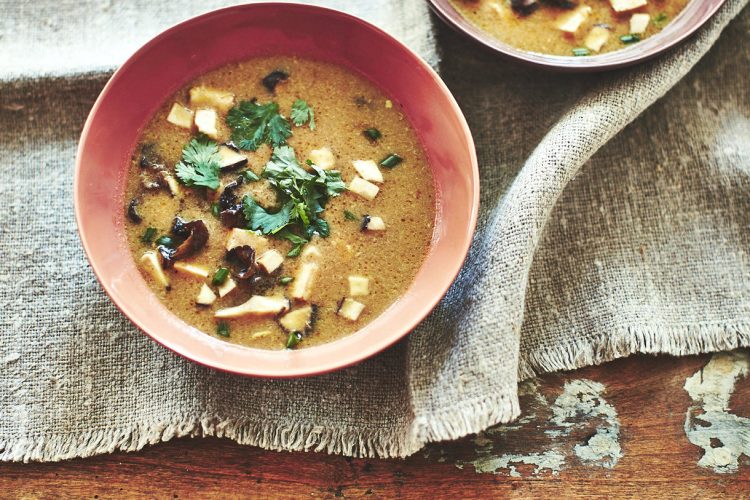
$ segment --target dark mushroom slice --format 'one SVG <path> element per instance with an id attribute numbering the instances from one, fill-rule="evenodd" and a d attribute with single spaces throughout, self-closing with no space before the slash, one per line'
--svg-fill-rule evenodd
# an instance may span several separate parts
<path id="1" fill-rule="evenodd" d="M 161 255 L 164 267 L 170 268 L 176 260 L 180 260 L 194 254 L 203 248 L 208 240 L 209 234 L 205 223 L 201 220 L 196 220 L 187 222 L 177 216 L 173 223 L 172 230 L 172 234 L 184 240 L 175 248 L 169 247 L 165 245 L 160 245 L 157 249 Z"/>
<path id="2" fill-rule="evenodd" d="M 241 167 L 248 164 L 248 157 L 240 153 L 228 145 L 224 144 L 218 147 L 218 151 L 220 158 L 220 169 L 223 171 L 230 171 Z"/>
<path id="3" fill-rule="evenodd" d="M 279 325 L 288 333 L 297 331 L 303 334 L 303 335 L 309 333 L 313 328 L 317 318 L 318 306 L 314 304 L 313 304 L 295 309 L 280 317 L 278 320 Z"/>
<path id="4" fill-rule="evenodd" d="M 511 0 L 511 7 L 513 11 L 522 16 L 526 16 L 531 14 L 539 8 L 539 4 L 537 0 Z"/>
<path id="5" fill-rule="evenodd" d="M 241 176 L 234 181 L 226 185 L 220 197 L 218 207 L 220 211 L 219 217 L 223 225 L 230 227 L 245 227 L 246 222 L 242 208 L 243 208 L 234 191 L 244 182 L 244 178 Z"/>
<path id="6" fill-rule="evenodd" d="M 578 2 L 571 0 L 539 0 L 543 3 L 550 6 L 555 7 L 566 9 L 571 9 L 577 6 Z"/>
<path id="7" fill-rule="evenodd" d="M 128 218 L 134 223 L 138 224 L 142 222 L 142 218 L 138 212 L 138 205 L 140 201 L 138 197 L 134 197 L 136 198 L 131 199 L 128 205 L 127 212 Z"/>
<path id="8" fill-rule="evenodd" d="M 238 280 L 243 281 L 248 280 L 253 277 L 257 269 L 255 261 L 255 251 L 250 245 L 236 246 L 227 252 L 227 259 L 233 267 L 233 274 Z"/>
<path id="9" fill-rule="evenodd" d="M 146 169 L 148 168 L 156 170 L 164 170 L 165 168 L 163 160 L 156 151 L 156 145 L 153 143 L 147 143 L 142 145 L 140 155 L 139 163 L 140 167 Z"/>
<path id="10" fill-rule="evenodd" d="M 262 79 L 262 83 L 269 92 L 274 93 L 276 88 L 279 83 L 288 79 L 289 78 L 289 74 L 282 70 L 275 70 L 270 73 Z"/>
<path id="11" fill-rule="evenodd" d="M 370 215 L 364 215 L 361 222 L 360 226 L 360 230 L 362 231 L 366 231 L 371 220 L 371 219 Z"/>

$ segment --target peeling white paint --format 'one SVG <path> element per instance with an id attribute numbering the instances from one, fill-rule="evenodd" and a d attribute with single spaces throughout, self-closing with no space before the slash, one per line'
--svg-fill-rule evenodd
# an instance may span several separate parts
<path id="1" fill-rule="evenodd" d="M 510 477 L 522 477 L 515 466 L 520 464 L 535 465 L 532 475 L 536 475 L 544 471 L 548 471 L 555 475 L 562 469 L 565 462 L 565 455 L 556 451 L 551 450 L 543 453 L 535 453 L 523 455 L 509 454 L 504 454 L 500 456 L 487 455 L 479 458 L 471 463 L 477 473 L 496 473 L 503 469 L 508 469 Z"/>
<path id="2" fill-rule="evenodd" d="M 709 468 L 718 473 L 733 473 L 739 471 L 739 457 L 744 454 L 750 458 L 750 418 L 741 417 L 729 412 L 730 399 L 738 379 L 747 377 L 750 370 L 750 356 L 745 350 L 736 352 L 715 354 L 705 367 L 686 379 L 684 388 L 690 396 L 694 404 L 688 408 L 684 426 L 685 432 L 690 442 L 702 448 L 705 452 L 697 464 L 702 467 Z"/>

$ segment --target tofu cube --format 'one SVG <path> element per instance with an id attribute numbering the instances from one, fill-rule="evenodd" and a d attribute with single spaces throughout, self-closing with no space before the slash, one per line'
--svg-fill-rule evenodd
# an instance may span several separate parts
<path id="1" fill-rule="evenodd" d="M 610 0 L 610 4 L 613 9 L 614 10 L 619 13 L 621 12 L 625 12 L 647 5 L 647 0 Z"/>
<path id="2" fill-rule="evenodd" d="M 317 246 L 309 244 L 304 247 L 300 257 L 303 261 L 308 261 L 317 259 L 323 256 Z"/>
<path id="3" fill-rule="evenodd" d="M 557 27 L 562 31 L 569 33 L 575 33 L 579 28 L 588 18 L 592 10 L 591 7 L 585 5 L 581 5 L 568 13 L 560 17 L 557 22 Z"/>
<path id="4" fill-rule="evenodd" d="M 355 169 L 362 178 L 367 181 L 382 183 L 384 179 L 380 170 L 374 161 L 370 160 L 356 160 L 352 162 Z"/>
<path id="5" fill-rule="evenodd" d="M 214 313 L 216 318 L 237 318 L 247 316 L 265 316 L 281 314 L 290 308 L 289 300 L 283 297 L 270 297 L 254 295 L 246 302 L 237 306 L 218 310 Z"/>
<path id="6" fill-rule="evenodd" d="M 167 117 L 167 121 L 179 127 L 184 128 L 189 130 L 192 129 L 194 115 L 192 111 L 178 103 L 174 103 Z"/>
<path id="7" fill-rule="evenodd" d="M 377 195 L 379 191 L 379 187 L 376 185 L 358 176 L 357 175 L 350 183 L 348 190 L 368 200 L 373 200 Z"/>
<path id="8" fill-rule="evenodd" d="M 371 216 L 367 215 L 365 220 L 364 229 L 370 231 L 384 231 L 386 228 L 385 224 L 382 218 L 377 216 Z"/>
<path id="9" fill-rule="evenodd" d="M 190 102 L 194 108 L 203 107 L 213 107 L 225 113 L 234 106 L 235 98 L 234 94 L 224 91 L 202 86 L 191 88 L 189 92 Z"/>
<path id="10" fill-rule="evenodd" d="M 291 296 L 296 300 L 305 301 L 309 301 L 314 281 L 319 268 L 318 264 L 311 262 L 307 262 L 302 264 L 292 284 Z"/>
<path id="11" fill-rule="evenodd" d="M 338 311 L 338 315 L 343 317 L 351 321 L 357 321 L 365 307 L 365 305 L 351 298 L 346 298 L 342 303 Z"/>
<path id="12" fill-rule="evenodd" d="M 331 150 L 327 147 L 323 147 L 319 149 L 312 150 L 308 156 L 309 160 L 314 164 L 320 168 L 326 170 L 333 168 L 335 165 L 335 158 Z"/>
<path id="13" fill-rule="evenodd" d="M 641 34 L 645 33 L 647 29 L 650 22 L 650 18 L 649 14 L 643 13 L 636 13 L 631 16 L 630 21 L 630 34 Z"/>
<path id="14" fill-rule="evenodd" d="M 350 291 L 349 295 L 353 297 L 358 296 L 364 296 L 369 295 L 369 278 L 362 276 L 354 275 L 350 275 L 348 279 Z"/>
<path id="15" fill-rule="evenodd" d="M 587 48 L 595 52 L 600 51 L 603 46 L 608 40 L 610 36 L 610 30 L 601 26 L 594 26 L 588 34 L 585 39 L 584 44 Z"/>
<path id="16" fill-rule="evenodd" d="M 274 249 L 270 249 L 263 253 L 260 257 L 256 259 L 256 262 L 267 274 L 271 274 L 281 266 L 284 260 L 283 254 Z"/>
<path id="17" fill-rule="evenodd" d="M 195 125 L 198 131 L 213 139 L 218 139 L 218 134 L 217 124 L 218 122 L 218 115 L 214 109 L 200 109 L 196 111 L 194 119 Z"/>
<path id="18" fill-rule="evenodd" d="M 262 331 L 256 332 L 251 335 L 252 340 L 253 339 L 258 339 L 267 337 L 273 334 L 270 330 L 264 330 Z"/>
<path id="19" fill-rule="evenodd" d="M 196 303 L 200 305 L 212 305 L 216 300 L 217 296 L 213 291 L 208 285 L 204 283 L 201 288 L 196 298 Z"/>
<path id="20" fill-rule="evenodd" d="M 170 284 L 169 280 L 164 271 L 159 257 L 156 251 L 151 250 L 145 252 L 141 257 L 140 261 L 145 270 L 149 273 L 156 282 L 165 288 L 169 288 Z"/>
<path id="21" fill-rule="evenodd" d="M 223 298 L 224 297 L 236 289 L 237 285 L 235 281 L 229 276 L 223 284 L 218 287 L 219 296 Z"/>
<path id="22" fill-rule="evenodd" d="M 304 333 L 311 329 L 315 314 L 316 308 L 314 305 L 307 305 L 287 313 L 278 320 L 281 327 L 288 332 L 296 331 L 302 333 Z"/>
<path id="23" fill-rule="evenodd" d="M 189 263 L 178 261 L 173 266 L 174 269 L 184 274 L 190 275 L 190 276 L 202 279 L 206 279 L 209 275 L 209 271 L 207 268 L 197 265 Z"/>
<path id="24" fill-rule="evenodd" d="M 228 251 L 239 246 L 251 246 L 258 256 L 268 248 L 268 241 L 264 236 L 260 235 L 254 231 L 236 228 L 233 228 L 229 233 L 226 242 L 226 250 Z"/>

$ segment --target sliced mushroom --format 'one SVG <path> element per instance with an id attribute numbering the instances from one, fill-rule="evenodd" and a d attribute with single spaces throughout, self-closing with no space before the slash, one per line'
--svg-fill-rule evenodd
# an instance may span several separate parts
<path id="1" fill-rule="evenodd" d="M 138 212 L 137 208 L 139 203 L 139 198 L 135 197 L 135 198 L 131 199 L 128 205 L 127 214 L 129 219 L 134 223 L 138 224 L 142 222 L 142 218 Z"/>
<path id="2" fill-rule="evenodd" d="M 183 259 L 194 254 L 205 246 L 209 235 L 206 225 L 202 220 L 198 220 L 187 222 L 177 216 L 173 222 L 172 231 L 174 235 L 184 239 L 182 243 L 174 249 L 161 245 L 158 248 L 164 267 L 170 268 L 176 260 Z"/>
<path id="3" fill-rule="evenodd" d="M 520 15 L 525 16 L 529 15 L 535 11 L 539 8 L 539 4 L 537 0 L 511 0 L 511 7 L 513 11 Z"/>
<path id="4" fill-rule="evenodd" d="M 217 296 L 213 291 L 208 285 L 204 283 L 201 288 L 196 298 L 196 304 L 203 305 L 207 306 L 213 304 L 216 300 Z"/>
<path id="5" fill-rule="evenodd" d="M 244 178 L 240 176 L 234 181 L 226 185 L 219 199 L 220 219 L 223 225 L 230 227 L 245 227 L 246 221 L 242 209 L 242 205 L 235 194 L 235 190 L 244 183 Z"/>
<path id="6" fill-rule="evenodd" d="M 318 307 L 316 305 L 312 304 L 291 311 L 279 318 L 278 322 L 283 329 L 287 332 L 297 331 L 304 334 L 310 331 L 313 327 L 316 320 Z"/>
<path id="7" fill-rule="evenodd" d="M 230 143 L 219 145 L 218 151 L 220 158 L 220 167 L 222 171 L 230 171 L 242 167 L 248 163 L 248 157 L 240 153 L 229 145 Z"/>
<path id="8" fill-rule="evenodd" d="M 245 316 L 274 316 L 282 313 L 288 310 L 290 306 L 289 300 L 284 297 L 269 297 L 254 295 L 246 302 L 237 306 L 218 310 L 214 313 L 216 318 L 237 318 Z"/>
<path id="9" fill-rule="evenodd" d="M 140 260 L 141 263 L 146 270 L 153 278 L 157 282 L 169 291 L 170 285 L 169 280 L 164 271 L 159 258 L 156 252 L 151 249 L 143 254 Z"/>
<path id="10" fill-rule="evenodd" d="M 284 71 L 280 70 L 275 70 L 270 73 L 262 79 L 262 83 L 269 92 L 274 93 L 276 87 L 279 83 L 288 79 L 289 74 Z"/>
<path id="11" fill-rule="evenodd" d="M 242 281 L 250 279 L 255 273 L 256 269 L 255 256 L 255 252 L 254 248 L 248 245 L 244 245 L 235 247 L 228 251 L 227 255 L 227 259 L 232 265 L 233 263 L 234 270 L 233 274 L 237 279 Z"/>

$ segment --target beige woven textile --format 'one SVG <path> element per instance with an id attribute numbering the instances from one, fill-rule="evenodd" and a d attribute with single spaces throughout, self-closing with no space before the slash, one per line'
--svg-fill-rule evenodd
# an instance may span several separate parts
<path id="1" fill-rule="evenodd" d="M 227 2 L 0 0 L 0 373 L 0 460 L 55 460 L 140 447 L 179 436 L 216 435 L 272 449 L 311 450 L 365 456 L 406 456 L 431 441 L 457 438 L 518 416 L 517 381 L 541 373 L 599 363 L 636 352 L 688 354 L 750 345 L 750 57 L 746 0 L 728 0 L 717 16 L 685 44 L 644 65 L 601 75 L 552 75 L 502 60 L 441 26 L 421 0 L 321 1 L 371 20 L 410 45 L 438 69 L 465 112 L 477 144 L 482 181 L 480 226 L 465 269 L 439 308 L 406 340 L 363 364 L 332 374 L 301 380 L 255 380 L 215 372 L 175 356 L 135 329 L 106 298 L 86 261 L 76 233 L 71 195 L 75 146 L 83 121 L 110 72 L 141 44 L 170 24 Z"/>

